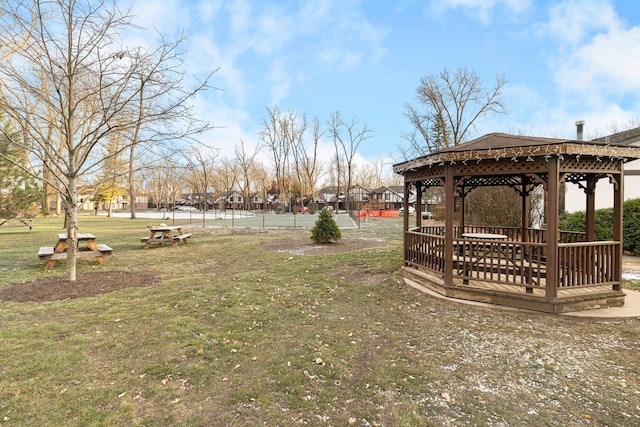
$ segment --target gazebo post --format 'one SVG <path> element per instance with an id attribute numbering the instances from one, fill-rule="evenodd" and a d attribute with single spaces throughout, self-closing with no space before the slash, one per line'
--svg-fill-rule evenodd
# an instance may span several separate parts
<path id="1" fill-rule="evenodd" d="M 453 240 L 454 202 L 454 169 L 449 163 L 444 166 L 445 170 L 445 228 L 444 235 L 445 239 L 444 254 L 444 280 L 445 286 L 449 286 L 453 284 Z"/>
<path id="2" fill-rule="evenodd" d="M 529 197 L 530 193 L 527 188 L 526 180 L 526 176 L 522 174 L 521 178 L 522 182 L 521 193 L 520 191 L 522 207 L 521 220 L 521 240 L 523 243 L 528 241 L 528 235 L 529 213 Z"/>
<path id="3" fill-rule="evenodd" d="M 466 233 L 465 232 L 465 228 L 466 220 L 465 216 L 466 206 L 466 193 L 464 185 L 463 184 L 460 188 L 460 193 L 459 191 L 460 199 L 460 211 L 459 218 L 460 234 Z"/>
<path id="4" fill-rule="evenodd" d="M 597 180 L 594 176 L 588 176 L 587 179 L 585 191 L 586 197 L 586 239 L 589 243 L 595 241 L 595 192 Z"/>
<path id="5" fill-rule="evenodd" d="M 558 245 L 559 229 L 558 225 L 559 219 L 559 196 L 560 178 L 558 161 L 560 160 L 556 157 L 551 157 L 547 160 L 548 180 L 548 197 L 546 259 L 547 263 L 546 274 L 546 297 L 552 299 L 557 299 L 557 288 L 559 280 L 558 249 Z"/>
<path id="6" fill-rule="evenodd" d="M 406 241 L 406 233 L 409 229 L 408 201 L 409 195 L 409 188 L 411 183 L 405 180 L 404 189 L 404 196 L 403 205 L 404 209 L 403 218 L 403 227 L 405 239 Z M 406 249 L 406 242 L 405 240 L 404 245 Z"/>
<path id="7" fill-rule="evenodd" d="M 613 223 L 613 240 L 620 243 L 615 249 L 617 253 L 613 254 L 614 279 L 617 283 L 613 285 L 613 290 L 617 291 L 621 290 L 622 270 L 623 240 L 623 218 L 624 196 L 623 185 L 624 167 L 621 160 L 619 162 L 619 167 L 620 173 L 613 176 L 614 192 Z"/>
<path id="8" fill-rule="evenodd" d="M 416 194 L 416 203 L 415 201 L 416 209 L 416 226 L 421 232 L 422 228 L 421 229 L 422 222 L 422 211 L 421 207 L 422 203 L 422 189 L 423 189 L 420 181 L 416 181 L 418 182 L 415 182 Z"/>

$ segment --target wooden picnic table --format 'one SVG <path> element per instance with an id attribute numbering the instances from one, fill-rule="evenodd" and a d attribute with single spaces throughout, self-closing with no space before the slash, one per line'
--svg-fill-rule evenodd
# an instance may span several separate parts
<path id="1" fill-rule="evenodd" d="M 191 234 L 189 233 L 183 233 L 182 226 L 157 226 L 150 228 L 150 236 L 148 237 L 141 238 L 141 242 L 145 244 L 144 249 L 148 249 L 155 244 L 160 245 L 164 243 L 170 243 L 174 248 L 179 243 L 187 244 Z"/>
<path id="2" fill-rule="evenodd" d="M 78 258 L 93 258 L 97 259 L 99 263 L 104 264 L 105 262 L 104 256 L 112 253 L 113 249 L 106 244 L 96 244 L 96 236 L 90 233 L 78 233 L 78 251 L 75 256 Z M 58 241 L 54 247 L 40 247 L 38 255 L 41 260 L 46 260 L 45 270 L 49 270 L 54 267 L 58 260 L 66 260 L 67 256 L 67 243 L 68 238 L 66 233 L 60 233 L 58 236 Z M 80 246 L 81 242 L 85 246 Z"/>
<path id="3" fill-rule="evenodd" d="M 33 220 L 31 219 L 27 220 L 23 219 L 19 219 L 20 223 L 29 228 L 29 231 L 31 231 L 33 227 Z M 6 224 L 8 224 L 9 220 L 7 219 L 0 219 L 0 226 L 2 226 Z M 17 227 L 15 226 L 11 226 L 7 225 L 7 227 Z"/>

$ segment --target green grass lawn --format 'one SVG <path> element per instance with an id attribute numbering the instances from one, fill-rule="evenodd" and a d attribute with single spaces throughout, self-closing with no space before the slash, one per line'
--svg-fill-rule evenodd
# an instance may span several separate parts
<path id="1" fill-rule="evenodd" d="M 145 271 L 160 277 L 159 284 L 90 297 L 40 303 L 0 302 L 0 426 L 70 425 L 75 426 L 345 425 L 367 426 L 462 425 L 637 425 L 640 421 L 640 329 L 637 321 L 593 322 L 542 315 L 479 309 L 430 298 L 403 285 L 398 271 L 402 264 L 402 219 L 376 219 L 342 231 L 345 238 L 384 238 L 387 245 L 335 255 L 301 256 L 263 250 L 262 241 L 310 236 L 309 230 L 202 228 L 195 224 L 186 231 L 194 234 L 189 245 L 144 250 L 139 238 L 148 235 L 145 220 L 81 217 L 80 228 L 115 249 L 104 266 L 90 260 L 79 260 L 78 274 L 97 271 Z M 19 227 L 0 229 L 0 289 L 25 281 L 66 274 L 63 262 L 47 273 L 36 254 L 39 246 L 53 246 L 62 221 L 37 219 L 33 231 Z"/>

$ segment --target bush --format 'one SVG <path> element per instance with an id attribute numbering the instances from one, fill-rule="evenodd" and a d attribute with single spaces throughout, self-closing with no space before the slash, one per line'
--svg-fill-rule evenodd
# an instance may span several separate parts
<path id="1" fill-rule="evenodd" d="M 632 199 L 624 202 L 623 217 L 623 248 L 634 253 L 640 253 L 640 199 Z"/>
<path id="2" fill-rule="evenodd" d="M 311 231 L 312 233 L 312 239 L 317 243 L 322 243 L 320 244 L 328 243 L 339 240 L 342 237 L 341 232 L 331 213 L 328 210 L 324 209 L 320 211 L 319 217 Z"/>
<path id="3" fill-rule="evenodd" d="M 595 211 L 595 221 L 594 228 L 596 241 L 608 241 L 612 239 L 613 215 L 613 209 L 609 208 L 599 209 Z M 578 211 L 573 213 L 562 213 L 559 219 L 559 229 L 565 231 L 586 232 L 586 211 Z"/>
<path id="4" fill-rule="evenodd" d="M 559 218 L 559 229 L 565 231 L 582 232 L 586 231 L 586 211 L 578 211 L 571 213 L 563 212 Z"/>
<path id="5" fill-rule="evenodd" d="M 623 213 L 623 249 L 635 253 L 640 253 L 640 199 L 632 199 L 624 202 Z M 595 239 L 598 241 L 607 241 L 613 238 L 613 208 L 595 210 Z M 582 211 L 571 213 L 565 213 L 561 215 L 559 225 L 561 230 L 585 232 L 586 228 L 586 213 Z"/>

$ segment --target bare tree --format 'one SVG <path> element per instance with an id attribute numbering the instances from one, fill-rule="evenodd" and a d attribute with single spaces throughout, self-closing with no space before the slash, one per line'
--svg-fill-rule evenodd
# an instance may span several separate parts
<path id="1" fill-rule="evenodd" d="M 182 91 L 182 80 L 179 44 L 168 44 L 159 50 L 173 52 L 167 55 L 141 56 L 140 49 L 128 49 L 119 38 L 121 31 L 132 26 L 132 17 L 108 0 L 27 0 L 3 3 L 0 12 L 0 44 L 9 57 L 0 63 L 0 107 L 17 123 L 22 124 L 23 130 L 29 137 L 25 145 L 35 162 L 48 165 L 50 174 L 38 177 L 62 191 L 65 203 L 68 240 L 67 269 L 69 281 L 76 281 L 78 186 L 79 178 L 95 173 L 104 161 L 99 149 L 113 135 L 131 131 L 137 125 L 156 123 L 160 127 L 163 121 L 182 108 L 189 112 L 188 102 L 196 93 L 206 88 L 209 77 L 189 89 Z M 162 78 L 176 82 L 164 91 L 143 92 L 140 82 L 140 75 L 148 75 L 150 67 L 170 72 L 162 74 Z M 55 151 L 49 149 L 51 139 L 60 144 L 61 150 Z M 136 114 L 141 104 L 154 107 L 141 114 Z M 172 121 L 172 129 L 180 128 L 180 123 Z M 128 150 L 131 145 L 124 145 L 122 151 Z"/>
<path id="2" fill-rule="evenodd" d="M 345 196 L 346 208 L 350 210 L 349 198 L 349 194 L 352 184 L 353 172 L 355 168 L 355 164 L 354 160 L 358 149 L 363 141 L 372 137 L 373 130 L 369 128 L 366 123 L 361 123 L 353 117 L 348 121 L 344 121 L 341 117 L 339 112 L 335 112 L 331 116 L 329 123 L 329 130 L 333 138 L 336 151 L 336 157 L 338 165 L 340 164 L 339 160 L 342 155 L 346 169 L 346 176 L 347 182 Z"/>
<path id="3" fill-rule="evenodd" d="M 465 141 L 469 134 L 475 127 L 479 119 L 491 113 L 505 113 L 505 106 L 501 98 L 503 88 L 507 82 L 504 76 L 497 75 L 493 87 L 485 92 L 481 79 L 473 70 L 463 67 L 452 73 L 446 69 L 437 74 L 432 74 L 421 78 L 421 82 L 417 89 L 417 99 L 422 106 L 426 107 L 425 112 L 409 104 L 405 104 L 405 114 L 411 125 L 411 131 L 402 135 L 410 144 L 409 149 L 403 149 L 403 154 L 407 157 L 421 156 L 451 146 L 455 146 Z"/>
<path id="4" fill-rule="evenodd" d="M 103 148 L 103 156 L 107 159 L 103 162 L 102 167 L 97 176 L 100 183 L 96 189 L 99 199 L 108 202 L 108 212 L 107 216 L 111 217 L 113 209 L 113 203 L 116 198 L 125 194 L 125 177 L 126 161 L 123 161 L 121 148 L 122 142 L 122 135 L 114 135 Z M 121 153 L 119 155 L 112 153 Z"/>
<path id="5" fill-rule="evenodd" d="M 129 148 L 129 165 L 128 176 L 129 192 L 131 200 L 130 213 L 132 220 L 136 217 L 135 205 L 136 193 L 136 172 L 137 148 L 143 144 L 151 147 L 169 141 L 180 140 L 183 145 L 187 141 L 193 142 L 194 137 L 214 127 L 209 123 L 201 121 L 194 116 L 188 102 L 197 92 L 205 88 L 204 84 L 197 85 L 193 88 L 185 90 L 183 86 L 184 75 L 182 71 L 184 67 L 181 50 L 185 40 L 183 34 L 179 39 L 171 43 L 164 41 L 154 49 L 145 49 L 139 48 L 134 52 L 140 64 L 131 82 L 138 91 L 137 101 L 132 101 L 132 111 L 136 116 L 136 120 L 126 133 L 130 141 Z M 176 128 L 175 123 L 184 123 L 183 128 Z"/>
<path id="6" fill-rule="evenodd" d="M 293 151 L 295 163 L 295 168 L 300 182 L 301 192 L 301 196 L 310 195 L 311 199 L 315 207 L 315 190 L 323 164 L 319 158 L 318 149 L 319 144 L 324 133 L 321 129 L 320 120 L 317 117 L 313 119 L 312 128 L 312 134 L 313 140 L 309 146 L 305 145 L 301 132 L 295 143 Z"/>
<path id="7" fill-rule="evenodd" d="M 272 156 L 278 190 L 278 198 L 282 201 L 284 192 L 284 198 L 287 202 L 291 201 L 293 183 L 291 177 L 291 158 L 294 148 L 302 139 L 307 127 L 307 122 L 305 116 L 300 120 L 294 110 L 287 113 L 282 113 L 278 107 L 267 108 L 267 113 L 268 117 L 262 121 L 262 128 L 258 134 L 263 144 L 270 152 Z"/>
<path id="8" fill-rule="evenodd" d="M 268 201 L 268 192 L 270 185 L 270 175 L 266 168 L 261 163 L 257 163 L 254 168 L 253 179 L 256 186 L 257 191 L 260 192 L 261 196 L 263 200 L 263 211 L 267 211 Z"/>
<path id="9" fill-rule="evenodd" d="M 216 171 L 215 183 L 217 187 L 216 189 L 218 193 L 233 191 L 235 188 L 240 176 L 240 169 L 235 159 L 229 157 L 221 159 L 219 166 Z"/>
<path id="10" fill-rule="evenodd" d="M 366 188 L 370 189 L 374 189 L 382 186 L 383 177 L 385 166 L 387 163 L 383 157 L 375 157 L 374 158 L 368 159 L 366 164 L 356 170 L 354 174 L 354 181 Z"/>
<path id="11" fill-rule="evenodd" d="M 286 174 L 286 166 L 289 154 L 289 149 L 282 134 L 282 113 L 276 105 L 275 107 L 267 107 L 267 118 L 262 120 L 262 127 L 258 133 L 264 147 L 271 152 L 276 181 L 278 188 L 278 192 L 281 193 L 283 188 Z"/>
<path id="12" fill-rule="evenodd" d="M 235 162 L 238 167 L 240 175 L 239 183 L 243 194 L 243 202 L 245 210 L 249 210 L 249 196 L 251 184 L 251 176 L 256 166 L 256 158 L 260 150 L 260 146 L 256 146 L 252 152 L 248 152 L 245 148 L 244 141 L 241 140 L 240 147 L 235 146 Z"/>
<path id="13" fill-rule="evenodd" d="M 216 160 L 219 154 L 218 150 L 211 147 L 203 146 L 193 146 L 189 157 L 187 160 L 188 164 L 186 167 L 191 172 L 188 175 L 192 184 L 195 184 L 198 194 L 198 199 L 204 214 L 208 208 L 208 196 L 216 175 Z"/>

